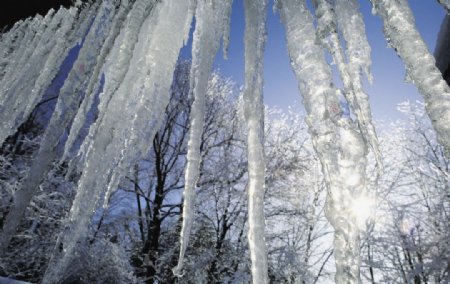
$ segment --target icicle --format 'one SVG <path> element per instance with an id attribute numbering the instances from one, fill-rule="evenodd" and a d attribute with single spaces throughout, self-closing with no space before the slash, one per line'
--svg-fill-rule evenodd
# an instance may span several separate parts
<path id="1" fill-rule="evenodd" d="M 342 33 L 347 45 L 346 53 L 349 64 L 350 73 L 358 74 L 362 71 L 365 73 L 369 82 L 373 81 L 372 75 L 370 71 L 371 63 L 371 49 L 366 37 L 365 26 L 362 15 L 359 11 L 359 5 L 357 0 L 335 0 L 335 10 L 339 29 Z"/>
<path id="2" fill-rule="evenodd" d="M 129 105 L 138 106 L 144 106 L 139 109 L 142 116 L 138 115 L 134 111 L 132 116 L 133 118 L 131 135 L 125 141 L 124 148 L 120 153 L 117 164 L 112 173 L 112 178 L 107 189 L 106 197 L 110 196 L 117 187 L 120 179 L 125 173 L 127 168 L 131 165 L 135 164 L 137 160 L 148 152 L 152 144 L 153 138 L 159 126 L 162 122 L 163 112 L 169 101 L 169 97 L 160 94 L 169 95 L 170 83 L 168 86 L 157 84 L 153 88 L 156 97 L 141 95 L 138 101 L 134 101 L 128 102 Z M 185 17 L 184 27 L 180 32 L 184 31 L 183 38 L 183 44 L 187 43 L 192 20 L 196 6 L 196 0 L 191 0 L 188 6 L 187 13 L 184 11 Z M 172 70 L 170 75 L 166 74 L 167 77 L 163 77 L 162 73 L 156 72 L 154 82 L 167 82 L 167 78 L 172 78 L 175 65 L 168 70 Z M 161 64 L 156 64 L 154 58 L 148 62 L 148 66 L 158 66 Z M 150 111 L 151 115 L 148 119 L 140 120 L 139 117 L 148 116 Z M 161 43 L 155 43 L 150 39 L 151 44 L 156 44 L 156 50 Z M 158 101 L 162 108 L 157 108 L 158 104 L 153 103 Z M 133 131 L 141 128 L 141 131 Z M 153 108 L 148 107 L 150 104 Z M 160 32 L 159 28 L 156 32 Z M 138 90 L 142 90 L 141 86 Z M 150 109 L 154 109 L 153 113 Z M 146 129 L 152 128 L 150 131 Z M 153 91 L 148 91 L 153 94 Z M 164 62 L 166 64 L 171 62 Z"/>
<path id="3" fill-rule="evenodd" d="M 447 13 L 448 14 L 450 14 L 450 0 L 438 0 L 439 3 L 443 6 Z"/>
<path id="4" fill-rule="evenodd" d="M 450 88 L 443 79 L 441 73 L 435 65 L 434 57 L 430 54 L 426 45 L 417 30 L 414 23 L 414 18 L 407 2 L 404 0 L 391 1 L 387 0 L 372 0 L 377 13 L 383 18 L 385 37 L 390 39 L 391 44 L 405 64 L 408 75 L 417 87 L 425 100 L 426 105 L 426 110 L 437 133 L 438 141 L 443 145 L 446 150 L 446 156 L 450 158 Z"/>
<path id="5" fill-rule="evenodd" d="M 67 30 L 70 29 L 74 14 L 77 11 L 71 9 L 69 15 L 66 15 L 66 22 L 58 31 L 56 35 L 58 39 L 56 44 L 48 58 L 42 72 L 36 82 L 31 94 L 26 94 L 37 101 L 42 95 L 42 93 L 50 83 L 52 77 L 51 72 L 56 73 L 59 68 L 60 64 L 64 57 L 64 51 L 66 47 L 64 43 Z M 0 252 L 7 247 L 19 224 L 24 212 L 30 201 L 32 196 L 38 185 L 38 183 L 31 182 L 34 176 L 34 172 L 29 172 L 27 177 L 23 183 L 24 184 L 28 182 L 29 184 L 33 183 L 35 185 L 27 187 L 23 186 L 20 190 L 16 191 L 14 199 L 14 203 L 8 215 L 6 216 L 0 240 Z M 29 114 L 33 106 L 27 106 L 25 113 Z M 40 171 L 41 164 L 35 162 L 35 167 Z M 5 120 L 3 126 L 7 123 Z M 27 115 L 23 115 L 23 119 Z M 44 161 L 47 158 L 43 157 Z"/>
<path id="6" fill-rule="evenodd" d="M 14 133 L 21 124 L 24 123 L 34 108 L 41 100 L 45 90 L 41 87 L 48 87 L 53 77 L 59 68 L 59 64 L 55 67 L 54 53 L 58 50 L 57 37 L 54 36 L 59 34 L 63 30 L 63 36 L 70 28 L 76 14 L 76 9 L 67 10 L 63 8 L 57 12 L 45 30 L 41 32 L 34 39 L 39 41 L 34 45 L 34 49 L 32 53 L 28 58 L 26 64 L 23 64 L 22 71 L 17 73 L 15 81 L 10 86 L 3 102 L 4 110 L 0 114 L 0 120 L 4 122 L 0 127 L 0 143 L 10 135 Z M 53 71 L 51 75 L 48 75 L 49 71 Z M 61 53 L 56 56 L 61 57 Z M 57 62 L 61 63 L 62 59 Z"/>
<path id="7" fill-rule="evenodd" d="M 0 103 L 4 107 L 4 101 L 6 98 L 6 93 L 8 90 L 10 85 L 13 81 L 14 72 L 16 68 L 20 68 L 16 62 L 21 62 L 21 59 L 29 52 L 29 48 L 33 39 L 37 32 L 43 20 L 42 16 L 39 15 L 34 18 L 30 20 L 26 31 L 22 41 L 18 47 L 19 47 L 12 55 L 10 61 L 11 63 L 5 68 L 4 75 L 0 84 L 0 97 L 2 100 Z"/>
<path id="8" fill-rule="evenodd" d="M 184 32 L 183 45 L 186 45 L 188 42 L 190 32 L 192 24 L 191 18 L 194 14 L 196 9 L 197 1 L 199 0 L 191 0 L 188 8 L 186 11 L 186 12 L 188 16 L 184 24 L 183 30 Z"/>
<path id="9" fill-rule="evenodd" d="M 169 100 L 169 91 L 176 62 L 186 34 L 184 29 L 186 22 L 192 21 L 192 14 L 186 14 L 193 1 L 162 1 L 157 4 L 145 22 L 139 34 L 139 40 L 136 45 L 129 69 L 122 83 L 110 101 L 102 120 L 97 127 L 97 131 L 87 150 L 83 171 L 78 186 L 77 194 L 73 203 L 67 228 L 60 236 L 58 243 L 64 246 L 63 251 L 54 255 L 42 283 L 54 283 L 59 281 L 59 273 L 66 270 L 76 244 L 87 232 L 87 228 L 100 197 L 105 192 L 104 188 L 115 173 L 119 173 L 142 156 L 139 156 L 151 145 L 155 134 L 162 122 L 163 114 Z"/>
<path id="10" fill-rule="evenodd" d="M 28 21 L 24 21 L 20 21 L 15 23 L 15 25 L 7 33 L 2 35 L 0 46 L 0 82 L 5 74 L 4 72 L 10 61 L 10 57 L 19 49 L 19 45 L 25 34 L 26 29 L 28 26 Z M 0 95 L 0 101 L 2 101 L 2 97 Z"/>
<path id="11" fill-rule="evenodd" d="M 69 135 L 65 144 L 64 151 L 61 160 L 62 161 L 67 157 L 79 134 L 81 129 L 86 121 L 86 117 L 92 106 L 96 95 L 100 86 L 100 73 L 104 66 L 105 61 L 113 46 L 129 10 L 129 5 L 127 1 L 122 1 L 118 11 L 112 21 L 113 25 L 110 32 L 103 45 L 99 55 L 95 69 L 92 73 L 91 78 L 86 90 L 84 99 L 81 104 L 70 129 Z"/>
<path id="12" fill-rule="evenodd" d="M 370 52 L 370 47 L 367 42 L 364 23 L 358 11 L 357 1 L 351 0 L 336 0 L 336 14 L 329 0 L 316 0 L 314 3 L 316 7 L 316 12 L 318 20 L 318 38 L 320 43 L 332 54 L 334 61 L 337 65 L 345 90 L 344 95 L 356 117 L 361 132 L 366 141 L 371 145 L 377 162 L 378 171 L 380 174 L 382 167 L 382 160 L 377 137 L 372 121 L 371 111 L 367 94 L 363 91 L 362 84 L 361 71 L 364 71 L 368 77 L 369 81 L 371 81 L 370 67 L 371 63 Z M 348 65 L 346 62 L 337 31 L 337 21 L 346 41 L 346 53 L 348 60 Z"/>
<path id="13" fill-rule="evenodd" d="M 245 17 L 246 21 L 245 34 L 245 72 L 244 101 L 245 116 L 248 129 L 247 145 L 248 149 L 248 167 L 249 175 L 248 196 L 249 200 L 248 211 L 249 228 L 248 237 L 252 266 L 252 283 L 269 283 L 268 275 L 267 252 L 265 237 L 264 196 L 265 170 L 264 147 L 264 118 L 263 93 L 263 60 L 266 32 L 265 24 L 266 24 L 267 0 L 245 0 Z"/>
<path id="14" fill-rule="evenodd" d="M 365 73 L 369 82 L 373 81 L 372 75 L 370 71 L 371 61 L 371 49 L 366 37 L 365 26 L 362 16 L 359 12 L 358 2 L 355 0 L 337 0 L 335 8 L 336 12 L 338 26 L 341 31 L 346 42 L 346 54 L 348 61 L 348 68 L 349 74 L 352 79 L 352 86 L 357 104 L 357 111 L 356 115 L 362 132 L 366 139 L 372 147 L 378 167 L 378 174 L 380 174 L 383 168 L 382 161 L 382 157 L 376 132 L 372 120 L 372 114 L 369 102 L 369 96 L 363 91 L 362 76 L 362 72 Z"/>
<path id="15" fill-rule="evenodd" d="M 86 20 L 85 12 L 81 12 L 79 16 L 81 23 L 77 23 L 75 18 L 78 10 L 74 8 L 67 10 L 63 8 L 58 11 L 54 18 L 53 26 L 43 36 L 41 42 L 42 48 L 36 50 L 32 60 L 27 65 L 21 80 L 16 83 L 16 88 L 7 91 L 8 96 L 5 96 L 3 101 L 0 105 L 4 107 L 4 111 L 0 111 L 0 119 L 4 122 L 0 126 L 0 143 L 15 131 L 28 117 L 35 107 L 41 100 L 45 92 L 58 71 L 69 50 L 74 43 L 75 35 L 84 36 L 86 30 L 91 19 Z M 73 28 L 74 20 L 77 27 Z"/>
<path id="16" fill-rule="evenodd" d="M 223 14 L 225 18 L 223 24 L 223 36 L 222 40 L 223 50 L 223 57 L 228 60 L 228 52 L 230 36 L 230 24 L 232 9 L 232 4 L 233 0 L 228 0 L 226 1 L 231 2 L 225 7 L 225 11 Z"/>
<path id="17" fill-rule="evenodd" d="M 13 208 L 10 211 L 6 218 L 5 224 L 3 228 L 0 245 L 0 250 L 7 247 L 18 225 L 20 220 L 34 193 L 47 172 L 51 168 L 51 163 L 56 156 L 55 148 L 69 123 L 72 120 L 81 99 L 81 93 L 85 88 L 91 71 L 95 66 L 98 53 L 105 38 L 110 25 L 111 13 L 114 9 L 110 1 L 104 1 L 94 22 L 89 33 L 86 37 L 85 44 L 81 50 L 79 55 L 60 92 L 55 110 L 44 133 L 40 147 L 27 176 L 22 184 L 22 188 L 15 193 Z"/>
<path id="18" fill-rule="evenodd" d="M 186 249 L 189 241 L 189 237 L 194 218 L 195 196 L 195 189 L 199 173 L 200 162 L 201 158 L 200 147 L 203 129 L 205 108 L 205 96 L 207 88 L 208 80 L 213 62 L 220 45 L 220 40 L 224 31 L 227 30 L 226 25 L 229 25 L 229 19 L 223 16 L 223 10 L 228 11 L 231 7 L 232 0 L 198 0 L 195 16 L 197 20 L 194 34 L 192 50 L 192 63 L 190 75 L 190 92 L 193 94 L 194 100 L 191 111 L 187 159 L 187 163 L 185 175 L 184 200 L 183 206 L 182 227 L 180 237 L 180 251 L 178 264 L 173 273 L 178 276 L 182 276 L 183 261 Z"/>
<path id="19" fill-rule="evenodd" d="M 25 105 L 27 106 L 24 112 L 24 118 L 27 117 L 43 97 L 44 93 L 50 85 L 52 80 L 56 75 L 63 61 L 69 53 L 70 48 L 74 45 L 74 41 L 72 35 L 76 29 L 74 29 L 74 25 L 78 25 L 77 16 L 78 12 L 76 8 L 71 8 L 68 10 L 63 9 L 64 12 L 61 21 L 60 28 L 56 30 L 51 39 L 48 41 L 52 48 L 43 66 L 45 66 L 39 70 L 39 73 L 30 94 L 28 101 Z M 78 18 L 82 15 L 78 14 Z"/>
<path id="20" fill-rule="evenodd" d="M 58 23 L 60 19 L 60 15 L 56 15 L 59 17 L 54 17 L 55 13 L 54 9 L 50 9 L 46 15 L 42 20 L 38 26 L 35 34 L 32 41 L 30 42 L 26 51 L 24 52 L 19 60 L 15 62 L 15 66 L 14 71 L 10 74 L 11 78 L 9 83 L 14 84 L 27 69 L 30 65 L 30 61 L 32 61 L 34 56 L 40 49 L 45 48 L 45 42 L 40 39 L 47 37 L 49 31 L 54 30 Z"/>
<path id="21" fill-rule="evenodd" d="M 351 203 L 364 193 L 365 163 L 366 148 L 360 133 L 350 119 L 343 116 L 336 90 L 332 84 L 331 70 L 326 61 L 322 50 L 317 44 L 312 18 L 304 0 L 279 0 L 277 2 L 282 21 L 286 29 L 286 38 L 292 67 L 297 77 L 307 113 L 307 121 L 312 138 L 314 147 L 320 159 L 328 190 L 326 206 L 326 215 L 335 230 L 335 242 L 336 283 L 360 283 L 359 273 L 360 265 L 359 228 L 354 222 L 355 217 L 351 210 Z"/>
<path id="22" fill-rule="evenodd" d="M 80 165 L 83 163 L 85 154 L 97 132 L 98 125 L 100 124 L 107 109 L 112 96 L 117 90 L 121 83 L 122 83 L 129 68 L 134 49 L 138 39 L 139 32 L 146 16 L 150 13 L 155 1 L 137 0 L 134 4 L 128 16 L 124 27 L 121 31 L 113 48 L 106 60 L 105 77 L 105 82 L 103 87 L 103 91 L 100 95 L 100 102 L 98 108 L 98 117 L 95 123 L 90 126 L 89 133 L 83 142 L 78 153 L 78 158 L 70 160 L 68 172 L 68 177 Z"/>

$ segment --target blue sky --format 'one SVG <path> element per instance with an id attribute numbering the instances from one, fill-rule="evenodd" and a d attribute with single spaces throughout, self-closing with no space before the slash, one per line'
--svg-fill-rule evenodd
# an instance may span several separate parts
<path id="1" fill-rule="evenodd" d="M 393 49 L 388 48 L 382 32 L 382 23 L 379 17 L 371 13 L 372 8 L 369 0 L 360 0 L 361 9 L 366 25 L 366 30 L 369 42 L 372 48 L 372 71 L 374 78 L 373 85 L 366 84 L 366 90 L 370 97 L 373 112 L 375 119 L 396 119 L 404 116 L 395 109 L 398 103 L 408 99 L 413 100 L 421 99 L 415 86 L 404 81 L 405 73 L 403 65 Z M 265 103 L 270 106 L 278 106 L 284 108 L 301 101 L 295 77 L 290 67 L 284 35 L 284 29 L 280 22 L 278 15 L 272 12 L 273 0 L 269 0 L 268 21 L 267 25 L 268 33 L 265 56 L 265 67 L 264 77 L 265 81 L 264 92 Z M 229 60 L 224 60 L 219 52 L 215 62 L 215 68 L 220 70 L 223 75 L 231 78 L 239 84 L 243 84 L 244 80 L 244 15 L 243 0 L 234 0 L 231 22 L 231 29 L 229 53 Z M 427 44 L 431 52 L 433 52 L 439 28 L 445 13 L 436 0 L 408 0 L 416 18 L 417 28 Z M 182 53 L 186 56 L 186 50 Z"/>

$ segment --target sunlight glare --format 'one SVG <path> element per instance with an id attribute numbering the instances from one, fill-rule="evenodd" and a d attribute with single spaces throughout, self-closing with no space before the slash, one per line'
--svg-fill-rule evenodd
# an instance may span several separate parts
<path id="1" fill-rule="evenodd" d="M 360 198 L 354 199 L 351 207 L 351 211 L 355 218 L 358 224 L 358 226 L 363 227 L 365 226 L 366 222 L 371 216 L 373 211 L 374 205 L 374 200 L 370 198 L 365 196 L 361 196 Z"/>

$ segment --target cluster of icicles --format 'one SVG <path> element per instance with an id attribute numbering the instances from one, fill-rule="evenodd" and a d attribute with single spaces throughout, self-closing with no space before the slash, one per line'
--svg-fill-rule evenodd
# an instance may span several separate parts
<path id="1" fill-rule="evenodd" d="M 102 202 L 106 207 L 108 198 L 128 169 L 146 154 L 162 122 L 174 71 L 181 47 L 186 44 L 194 16 L 196 20 L 193 37 L 190 91 L 194 98 L 185 177 L 184 203 L 179 262 L 173 273 L 182 275 L 184 257 L 194 217 L 195 192 L 200 160 L 200 139 L 203 127 L 206 85 L 215 57 L 222 43 L 225 58 L 229 39 L 232 0 L 103 0 L 66 9 L 52 10 L 44 17 L 39 16 L 16 23 L 9 32 L 0 35 L 0 143 L 16 131 L 42 99 L 68 53 L 75 45 L 80 44 L 81 49 L 59 94 L 56 107 L 43 136 L 41 145 L 27 176 L 15 194 L 14 203 L 6 219 L 0 238 L 0 253 L 7 248 L 30 201 L 55 159 L 70 160 L 69 171 L 78 170 L 82 172 L 76 196 L 65 228 L 61 233 L 43 283 L 57 283 L 68 265 L 77 243 L 86 235 L 93 213 Z M 286 30 L 287 45 L 293 71 L 297 77 L 307 114 L 307 120 L 315 149 L 320 159 L 328 188 L 326 214 L 335 231 L 336 283 L 359 283 L 359 232 L 349 208 L 352 200 L 368 194 L 365 190 L 366 155 L 372 150 L 381 169 L 381 160 L 367 96 L 363 89 L 362 73 L 370 80 L 370 52 L 357 0 L 313 0 L 314 16 L 304 0 L 277 0 L 275 7 Z M 268 0 L 245 0 L 245 71 L 244 104 L 248 132 L 249 212 L 249 229 L 248 236 L 252 265 L 253 283 L 268 283 L 266 246 L 264 236 L 264 193 L 263 72 L 263 61 Z M 409 76 L 424 96 L 429 114 L 441 143 L 450 150 L 450 92 L 414 25 L 414 20 L 406 0 L 372 0 L 374 10 L 383 18 L 386 36 L 404 62 Z M 98 115 L 80 147 L 76 142 L 92 108 L 98 108 Z M 342 79 L 343 89 L 333 86 L 332 69 L 325 59 L 324 51 L 330 53 Z M 62 157 L 58 157 L 55 149 L 66 129 L 70 129 Z M 352 113 L 351 117 L 343 115 L 342 99 L 348 104 Z M 448 1 L 439 0 L 448 11 L 450 6 Z M 95 99 L 100 92 L 98 104 Z"/>

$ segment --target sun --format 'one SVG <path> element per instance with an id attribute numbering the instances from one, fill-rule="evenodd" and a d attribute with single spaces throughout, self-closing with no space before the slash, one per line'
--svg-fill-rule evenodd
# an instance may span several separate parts
<path id="1" fill-rule="evenodd" d="M 375 204 L 375 200 L 372 198 L 365 196 L 361 196 L 355 199 L 354 199 L 351 205 L 351 213 L 354 217 L 359 227 L 362 228 L 365 226 L 367 221 L 372 217 L 374 209 Z"/>

